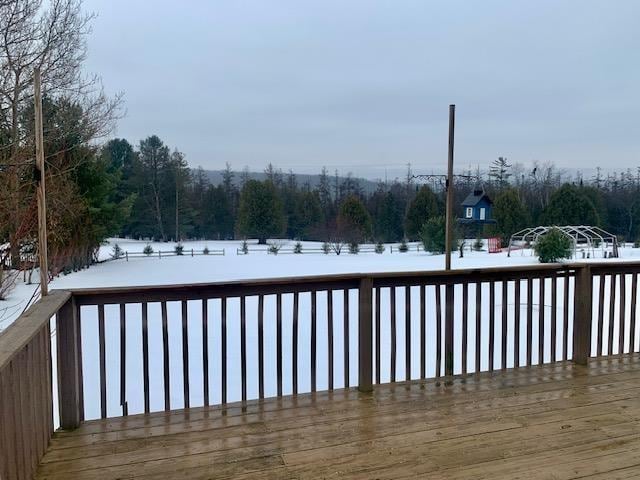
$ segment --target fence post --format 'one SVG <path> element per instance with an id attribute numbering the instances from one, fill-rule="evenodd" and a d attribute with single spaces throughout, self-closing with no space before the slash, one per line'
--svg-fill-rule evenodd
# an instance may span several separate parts
<path id="1" fill-rule="evenodd" d="M 126 262 L 127 261 L 128 263 L 128 251 L 125 251 Z"/>
<path id="2" fill-rule="evenodd" d="M 573 335 L 573 362 L 582 365 L 586 365 L 590 354 L 591 344 L 592 310 L 592 278 L 590 265 L 586 264 L 576 268 L 574 308 Z"/>
<path id="3" fill-rule="evenodd" d="M 192 247 L 191 251 L 191 255 L 193 258 L 194 254 L 194 250 Z"/>
<path id="4" fill-rule="evenodd" d="M 57 345 L 58 380 L 60 425 L 62 429 L 75 429 L 80 425 L 81 417 L 81 403 L 80 392 L 82 377 L 78 347 L 79 345 L 78 312 L 74 296 L 61 307 L 56 316 Z"/>
<path id="5" fill-rule="evenodd" d="M 372 354 L 372 320 L 373 280 L 369 277 L 365 277 L 360 280 L 359 291 L 358 342 L 358 353 L 359 357 L 358 368 L 358 389 L 362 392 L 371 392 L 372 388 L 373 367 Z"/>

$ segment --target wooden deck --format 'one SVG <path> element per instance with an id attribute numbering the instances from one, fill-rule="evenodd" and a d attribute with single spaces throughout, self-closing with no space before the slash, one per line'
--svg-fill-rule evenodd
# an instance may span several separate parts
<path id="1" fill-rule="evenodd" d="M 132 478 L 159 479 L 258 478 L 488 478 L 640 478 L 640 357 L 636 355 L 591 361 L 588 367 L 565 363 L 508 371 L 455 380 L 451 386 L 417 382 L 378 386 L 371 395 L 352 390 L 250 402 L 243 408 L 236 403 L 222 408 L 195 409 L 86 422 L 77 431 L 56 433 L 41 463 L 37 479 L 113 479 Z"/>

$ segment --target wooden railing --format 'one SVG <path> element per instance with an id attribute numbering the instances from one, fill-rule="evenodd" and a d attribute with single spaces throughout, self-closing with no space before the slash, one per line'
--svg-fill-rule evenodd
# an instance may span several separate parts
<path id="1" fill-rule="evenodd" d="M 362 391 L 370 391 L 374 384 L 473 374 L 567 360 L 585 364 L 589 356 L 612 355 L 638 351 L 639 343 L 636 315 L 639 263 L 609 263 L 531 266 L 431 272 L 339 275 L 187 285 L 111 288 L 56 291 L 34 306 L 0 337 L 0 421 L 0 478 L 29 478 L 47 444 L 53 430 L 51 372 L 56 374 L 59 402 L 57 423 L 64 429 L 76 428 L 83 420 L 242 401 L 357 386 Z M 50 355 L 49 320 L 55 315 L 57 358 Z"/>

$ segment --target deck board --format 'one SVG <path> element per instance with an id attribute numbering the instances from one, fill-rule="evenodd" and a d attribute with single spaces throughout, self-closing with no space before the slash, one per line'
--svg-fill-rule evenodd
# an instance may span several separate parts
<path id="1" fill-rule="evenodd" d="M 632 478 L 640 475 L 640 358 L 636 355 L 592 360 L 586 368 L 566 362 L 455 379 L 452 385 L 416 382 L 377 386 L 371 395 L 351 389 L 264 400 L 232 405 L 91 421 L 72 432 L 57 432 L 39 468 L 37 479 L 181 478 L 186 479 L 230 478 L 486 478 Z"/>

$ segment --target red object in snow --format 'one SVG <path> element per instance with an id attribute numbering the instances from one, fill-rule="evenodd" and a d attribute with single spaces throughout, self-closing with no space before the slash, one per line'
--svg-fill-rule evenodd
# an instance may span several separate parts
<path id="1" fill-rule="evenodd" d="M 488 239 L 488 252 L 491 253 L 499 253 L 502 251 L 500 238 L 494 237 L 492 237 Z"/>

